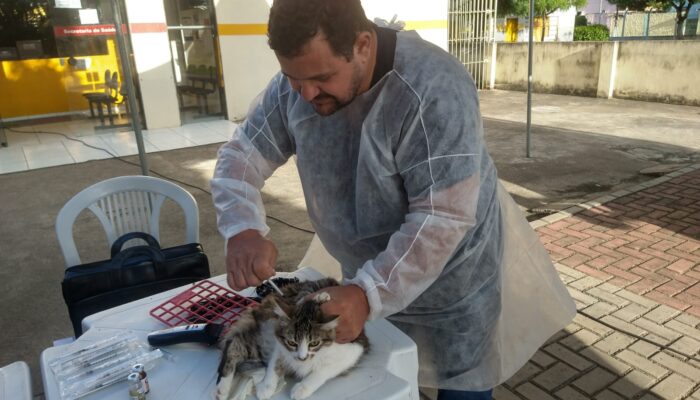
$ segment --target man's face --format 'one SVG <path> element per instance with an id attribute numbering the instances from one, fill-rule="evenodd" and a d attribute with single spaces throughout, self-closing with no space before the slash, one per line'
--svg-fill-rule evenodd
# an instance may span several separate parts
<path id="1" fill-rule="evenodd" d="M 331 48 L 329 43 L 322 34 L 318 34 L 303 47 L 301 54 L 293 58 L 277 57 L 283 74 L 287 77 L 293 89 L 300 93 L 304 100 L 311 103 L 318 115 L 326 116 L 330 115 L 351 102 L 359 94 L 361 86 L 366 74 L 366 67 L 365 52 L 359 51 L 356 44 L 353 58 L 350 62 L 343 56 L 336 55 Z"/>

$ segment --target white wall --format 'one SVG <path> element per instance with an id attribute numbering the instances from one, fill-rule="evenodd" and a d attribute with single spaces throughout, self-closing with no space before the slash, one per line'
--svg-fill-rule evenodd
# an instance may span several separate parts
<path id="1" fill-rule="evenodd" d="M 267 47 L 266 26 L 269 10 L 269 3 L 265 0 L 217 0 L 215 4 L 219 36 L 220 50 L 225 89 L 228 118 L 232 120 L 237 120 L 245 117 L 250 103 L 264 88 L 274 74 L 280 69 L 273 52 Z"/>
<path id="2" fill-rule="evenodd" d="M 137 70 L 146 124 L 149 129 L 180 126 L 179 108 L 171 60 L 163 0 L 126 0 L 126 8 L 129 22 L 132 27 L 131 43 L 133 48 L 135 65 Z"/>
<path id="3" fill-rule="evenodd" d="M 428 2 L 421 0 L 363 0 L 362 3 L 367 17 L 371 20 L 379 18 L 389 21 L 396 16 L 397 20 L 406 22 L 405 30 L 416 30 L 422 38 L 435 44 L 446 50 L 447 50 L 448 36 L 447 21 L 448 5 L 448 0 L 435 0 Z"/>
<path id="4" fill-rule="evenodd" d="M 536 43 L 534 47 L 534 92 L 651 101 L 694 106 L 700 106 L 700 77 L 697 73 L 700 68 L 700 57 L 689 56 L 700 54 L 700 41 L 687 40 L 677 41 L 640 40 L 636 41 L 597 42 L 583 41 L 568 43 Z M 497 46 L 497 62 L 495 78 L 495 89 L 524 91 L 527 87 L 527 43 L 504 43 Z"/>
<path id="5" fill-rule="evenodd" d="M 266 27 L 271 0 L 215 0 L 216 11 L 228 114 L 229 119 L 239 119 L 244 117 L 252 100 L 262 91 L 273 75 L 280 69 L 273 52 L 267 47 Z M 406 29 L 415 29 L 423 38 L 432 42 L 445 49 L 447 48 L 447 0 L 436 0 L 429 2 L 422 0 L 363 0 L 362 4 L 369 19 L 380 18 L 390 21 L 396 14 L 399 20 L 406 22 Z"/>

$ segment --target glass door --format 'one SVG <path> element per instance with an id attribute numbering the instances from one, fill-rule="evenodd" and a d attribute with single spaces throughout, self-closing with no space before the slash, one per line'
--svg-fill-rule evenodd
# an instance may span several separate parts
<path id="1" fill-rule="evenodd" d="M 0 11 L 0 93 L 13 100 L 0 106 L 0 117 L 10 121 L 15 125 L 39 132 L 46 131 L 82 136 L 93 133 L 97 130 L 130 130 L 131 111 L 140 109 L 139 105 L 129 104 L 125 91 L 123 62 L 118 51 L 114 11 L 115 3 L 121 7 L 121 15 L 125 16 L 123 1 L 105 0 L 68 0 L 64 1 L 27 1 L 5 2 Z M 124 23 L 123 41 L 129 49 L 129 37 Z M 138 80 L 134 78 L 134 84 L 138 90 Z"/>
<path id="2" fill-rule="evenodd" d="M 218 40 L 215 27 L 214 7 L 211 0 L 164 0 L 172 60 L 172 64 L 176 85 L 182 124 L 196 122 L 204 118 L 213 119 L 220 119 L 225 117 L 223 82 L 220 71 Z"/>

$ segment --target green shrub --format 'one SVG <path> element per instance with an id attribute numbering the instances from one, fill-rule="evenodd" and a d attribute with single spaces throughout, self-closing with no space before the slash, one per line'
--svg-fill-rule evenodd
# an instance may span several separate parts
<path id="1" fill-rule="evenodd" d="M 609 38 L 609 31 L 607 27 L 603 25 L 589 25 L 587 26 L 579 26 L 575 27 L 574 32 L 574 41 L 607 41 Z"/>
<path id="2" fill-rule="evenodd" d="M 581 26 L 586 26 L 588 25 L 588 21 L 585 15 L 577 15 L 575 19 L 575 25 L 576 27 Z"/>

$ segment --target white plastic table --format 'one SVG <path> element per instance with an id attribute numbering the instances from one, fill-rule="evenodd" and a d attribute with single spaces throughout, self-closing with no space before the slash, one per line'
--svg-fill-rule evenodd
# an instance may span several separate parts
<path id="1" fill-rule="evenodd" d="M 418 366 L 416 345 L 409 337 L 385 320 L 377 320 L 366 323 L 366 334 L 370 342 L 371 350 L 351 372 L 328 382 L 309 398 L 317 400 L 326 399 L 382 400 L 419 399 L 417 380 Z M 104 311 L 83 319 L 83 335 L 71 344 L 48 348 L 41 353 L 41 370 L 46 400 L 61 400 L 57 382 L 49 365 L 55 358 L 121 332 L 132 332 L 145 343 L 148 333 L 167 327 L 148 314 L 150 310 L 183 290 L 179 288 Z M 220 356 L 219 349 L 199 344 L 179 344 L 162 348 L 173 355 L 173 360 L 161 359 L 148 373 L 151 389 L 148 400 L 175 400 L 212 399 L 216 384 L 217 368 Z M 84 399 L 128 399 L 127 382 L 123 381 L 84 397 Z M 296 276 L 303 280 L 322 278 L 321 274 L 310 268 L 303 268 L 289 274 L 279 273 L 280 276 Z M 273 398 L 273 400 L 288 400 L 291 382 Z M 210 279 L 215 283 L 226 286 L 225 274 Z M 248 289 L 240 294 L 252 295 L 252 289 Z M 248 396 L 248 400 L 254 400 L 255 396 Z"/>

